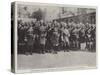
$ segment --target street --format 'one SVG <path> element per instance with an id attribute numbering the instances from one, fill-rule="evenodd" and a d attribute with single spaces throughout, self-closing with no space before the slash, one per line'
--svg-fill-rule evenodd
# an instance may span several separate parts
<path id="1" fill-rule="evenodd" d="M 63 67 L 68 67 L 83 66 L 89 66 L 91 67 L 96 66 L 96 53 L 94 52 L 78 51 L 74 51 L 66 52 L 61 51 L 63 52 L 58 52 L 57 54 L 47 53 L 43 54 L 39 54 L 33 53 L 32 55 L 28 55 L 18 54 L 17 60 L 18 58 L 17 62 L 18 60 L 18 69 L 22 70 L 25 69 L 23 70 L 28 69 L 33 69 L 48 68 L 55 68 L 60 67 L 58 68 Z"/>

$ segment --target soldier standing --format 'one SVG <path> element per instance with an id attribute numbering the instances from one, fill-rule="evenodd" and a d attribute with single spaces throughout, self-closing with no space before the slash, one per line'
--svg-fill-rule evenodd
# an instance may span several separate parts
<path id="1" fill-rule="evenodd" d="M 39 45 L 41 50 L 39 51 L 42 52 L 44 54 L 45 53 L 45 49 L 46 39 L 47 32 L 46 34 L 46 26 L 43 21 L 40 22 L 39 33 Z"/>
<path id="2" fill-rule="evenodd" d="M 63 43 L 64 51 L 68 51 L 69 53 L 69 44 L 70 46 L 69 39 L 70 35 L 69 31 L 67 27 L 67 24 L 65 23 L 63 23 L 62 34 L 62 40 L 64 44 Z"/>
<path id="3" fill-rule="evenodd" d="M 57 54 L 57 52 L 59 44 L 59 35 L 60 37 L 59 30 L 59 22 L 58 24 L 55 20 L 54 25 L 54 27 L 52 29 L 52 34 L 50 39 L 51 41 L 52 46 L 54 50 L 54 53 Z"/>

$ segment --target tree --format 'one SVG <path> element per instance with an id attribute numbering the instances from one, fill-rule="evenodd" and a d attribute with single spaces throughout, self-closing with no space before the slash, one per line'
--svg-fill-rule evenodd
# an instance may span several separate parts
<path id="1" fill-rule="evenodd" d="M 41 20 L 43 17 L 43 13 L 41 9 L 36 10 L 38 11 L 33 12 L 31 17 L 34 18 L 38 19 L 36 20 Z"/>

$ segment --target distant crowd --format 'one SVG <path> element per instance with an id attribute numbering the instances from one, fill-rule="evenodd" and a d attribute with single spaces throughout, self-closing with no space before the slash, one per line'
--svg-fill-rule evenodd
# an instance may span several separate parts
<path id="1" fill-rule="evenodd" d="M 37 20 L 26 22 L 22 20 L 18 20 L 18 52 L 20 53 L 31 54 L 36 52 L 37 53 L 53 53 L 57 54 L 57 52 L 62 51 L 67 52 L 65 51 L 69 52 L 71 50 L 75 50 L 73 51 L 77 50 L 90 51 L 95 51 L 96 49 L 96 25 L 94 24 L 86 23 L 84 24 L 80 22 L 78 23 L 76 23 L 73 21 L 66 23 L 68 22 L 61 21 L 59 22 L 55 20 L 56 21 L 49 22 L 45 22 L 42 20 L 37 21 Z"/>

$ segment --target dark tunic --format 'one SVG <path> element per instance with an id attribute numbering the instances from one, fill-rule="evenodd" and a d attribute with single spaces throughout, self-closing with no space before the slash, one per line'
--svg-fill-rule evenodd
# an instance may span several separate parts
<path id="1" fill-rule="evenodd" d="M 53 46 L 58 46 L 59 44 L 59 33 L 57 28 L 54 28 L 52 31 L 51 40 L 51 44 L 52 42 Z"/>
<path id="2" fill-rule="evenodd" d="M 79 39 L 80 43 L 84 43 L 86 40 L 85 30 L 83 29 L 82 28 L 79 32 Z"/>

